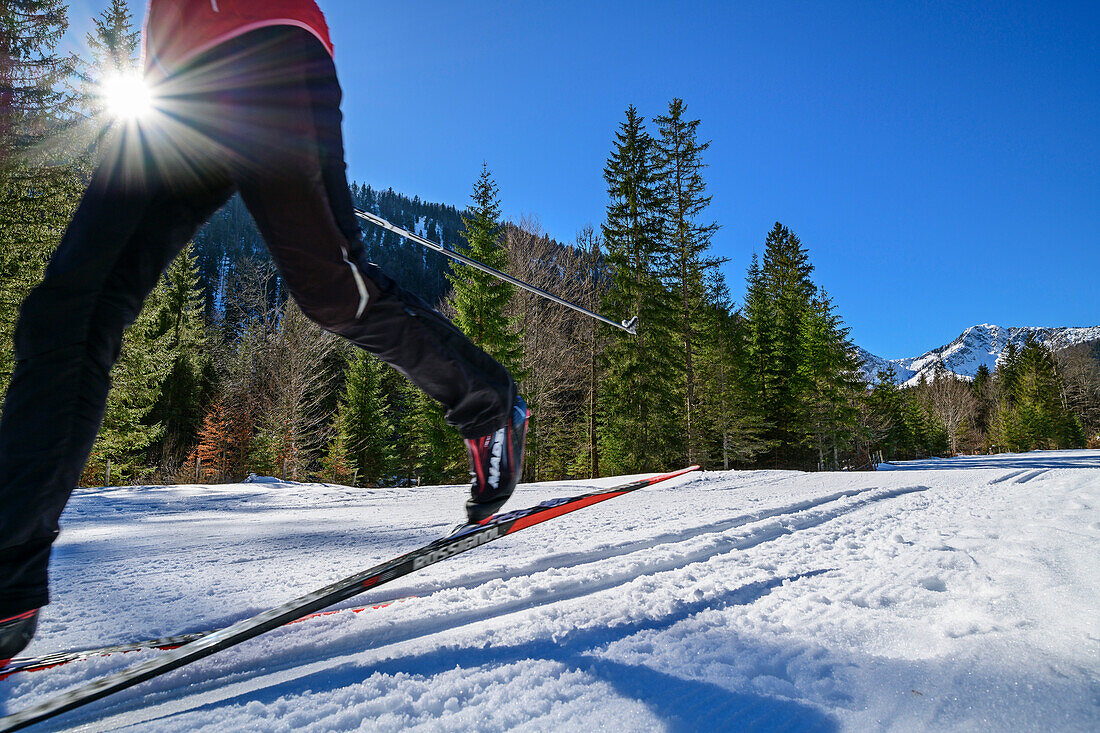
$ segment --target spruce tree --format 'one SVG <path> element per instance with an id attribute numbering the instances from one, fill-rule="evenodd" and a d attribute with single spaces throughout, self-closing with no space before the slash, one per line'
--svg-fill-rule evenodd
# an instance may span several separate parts
<path id="1" fill-rule="evenodd" d="M 759 261 L 758 255 L 754 253 L 747 273 L 745 298 L 742 313 L 744 323 L 738 343 L 738 373 L 743 391 L 751 398 L 747 405 L 765 429 L 765 448 L 772 448 L 775 444 L 774 439 L 770 434 L 772 411 L 767 407 L 775 390 L 771 361 L 776 336 L 774 302 L 769 296 L 766 282 Z"/>
<path id="2" fill-rule="evenodd" d="M 867 395 L 867 402 L 872 415 L 872 423 L 871 448 L 873 453 L 880 454 L 884 460 L 895 460 L 911 457 L 907 452 L 911 443 L 906 424 L 904 410 L 904 397 L 898 385 L 896 372 L 893 366 L 889 366 L 877 372 L 875 381 Z"/>
<path id="3" fill-rule="evenodd" d="M 200 286 L 198 267 L 193 248 L 190 244 L 169 267 L 163 278 L 164 292 L 158 310 L 159 329 L 167 338 L 167 348 L 171 366 L 160 390 L 159 398 L 148 419 L 163 424 L 165 430 L 153 457 L 170 469 L 181 462 L 189 452 L 203 420 L 205 406 L 211 401 L 216 384 L 213 362 L 210 357 L 203 315 L 203 292 Z"/>
<path id="4" fill-rule="evenodd" d="M 655 470 L 679 463 L 684 452 L 677 389 L 672 299 L 660 276 L 666 261 L 662 251 L 658 177 L 654 167 L 653 140 L 645 130 L 643 119 L 631 105 L 616 135 L 614 149 L 604 168 L 604 175 L 610 200 L 602 229 L 610 274 L 609 287 L 602 306 L 608 313 L 639 316 L 636 336 L 608 332 L 608 344 L 602 356 L 603 372 L 601 450 L 607 471 L 617 473 Z"/>
<path id="5" fill-rule="evenodd" d="M 1085 436 L 1078 420 L 1066 407 L 1062 400 L 1063 388 L 1053 354 L 1049 348 L 1034 339 L 1030 339 L 1021 350 L 1007 349 L 995 375 L 999 380 L 1000 403 L 995 413 L 991 430 L 991 440 L 1002 450 L 1017 452 L 1039 449 L 1078 447 L 1085 444 Z"/>
<path id="6" fill-rule="evenodd" d="M 80 64 L 83 83 L 77 92 L 82 105 L 90 116 L 92 125 L 89 131 L 94 138 L 98 138 L 112 126 L 113 121 L 105 116 L 103 92 L 104 85 L 119 77 L 138 74 L 138 55 L 140 32 L 134 28 L 132 15 L 125 0 L 111 0 L 110 4 L 100 15 L 92 18 L 94 29 L 85 36 L 89 52 L 87 59 Z"/>
<path id="7" fill-rule="evenodd" d="M 431 484 L 459 482 L 467 475 L 468 465 L 464 444 L 457 430 L 445 423 L 443 407 L 435 400 L 411 384 L 407 384 L 410 407 L 408 416 L 401 426 L 401 430 L 407 432 L 409 437 L 407 463 L 411 465 L 415 480 L 420 484 Z"/>
<path id="8" fill-rule="evenodd" d="M 816 450 L 818 467 L 840 470 L 839 454 L 847 449 L 857 433 L 858 401 L 861 397 L 862 385 L 857 375 L 858 365 L 853 354 L 854 348 L 849 338 L 849 329 L 843 325 L 827 293 L 820 289 L 812 299 L 810 311 L 805 314 L 802 322 L 800 375 L 806 391 L 802 399 L 806 418 L 805 439 L 811 448 Z"/>
<path id="9" fill-rule="evenodd" d="M 382 480 L 388 478 L 393 467 L 392 427 L 386 406 L 382 385 L 384 365 L 365 351 L 356 349 L 348 361 L 338 423 L 339 433 L 338 441 L 344 444 L 349 464 L 358 471 L 358 479 L 361 485 L 379 485 Z"/>
<path id="10" fill-rule="evenodd" d="M 108 460 L 117 468 L 112 472 L 119 477 L 137 478 L 139 473 L 147 473 L 147 449 L 162 437 L 165 425 L 162 421 L 148 419 L 161 395 L 162 387 L 172 365 L 171 336 L 164 326 L 161 313 L 168 291 L 167 281 L 161 279 L 145 303 L 134 324 L 125 331 L 119 358 L 111 373 L 111 389 L 108 395 L 104 418 L 93 448 L 90 462 L 93 466 L 105 464 Z"/>
<path id="11" fill-rule="evenodd" d="M 705 466 L 718 466 L 727 470 L 735 463 L 742 464 L 764 448 L 761 438 L 763 426 L 750 394 L 744 388 L 744 380 L 739 378 L 739 372 L 746 360 L 743 353 L 746 325 L 742 315 L 733 311 L 729 289 L 720 270 L 711 267 L 707 277 L 708 312 L 702 320 L 703 328 L 700 333 L 698 357 L 699 389 L 698 395 L 700 436 L 703 449 L 698 456 Z"/>
<path id="12" fill-rule="evenodd" d="M 774 446 L 773 465 L 799 466 L 807 463 L 808 454 L 803 446 L 803 437 L 807 432 L 807 406 L 804 398 L 809 387 L 806 372 L 801 366 L 806 356 L 805 322 L 812 312 L 816 288 L 810 278 L 813 268 L 799 239 L 788 229 L 777 222 L 767 237 L 760 275 L 768 305 L 766 309 L 771 331 L 767 352 L 762 355 L 762 380 L 767 386 L 767 396 L 764 404 L 766 421 L 771 424 L 770 439 Z"/>
<path id="13" fill-rule="evenodd" d="M 711 200 L 701 171 L 706 167 L 701 156 L 710 147 L 710 142 L 699 142 L 696 133 L 701 120 L 686 120 L 686 106 L 680 98 L 670 101 L 668 114 L 655 118 L 660 134 L 654 144 L 655 171 L 658 183 L 658 214 L 662 227 L 661 236 L 666 259 L 663 265 L 663 278 L 675 297 L 677 329 L 683 373 L 683 426 L 687 463 L 694 463 L 703 451 L 704 436 L 700 434 L 696 413 L 697 393 L 700 387 L 695 361 L 696 353 L 707 327 L 703 320 L 714 312 L 707 308 L 704 282 L 708 268 L 718 267 L 719 261 L 707 255 L 717 224 L 699 221 Z"/>
<path id="14" fill-rule="evenodd" d="M 992 373 L 987 365 L 981 363 L 970 385 L 976 404 L 975 429 L 983 443 L 981 447 L 986 450 L 988 449 L 988 434 L 994 406 L 993 379 Z"/>
<path id="15" fill-rule="evenodd" d="M 452 261 L 447 277 L 453 288 L 452 302 L 455 312 L 454 322 L 468 337 L 507 368 L 518 380 L 522 357 L 522 343 L 516 327 L 504 313 L 514 291 L 513 286 L 475 268 Z M 498 190 L 487 167 L 484 163 L 474 188 L 471 207 L 462 219 L 465 226 L 463 234 L 467 244 L 462 253 L 489 266 L 502 271 L 507 269 L 508 255 L 501 241 L 500 207 Z"/>
<path id="16" fill-rule="evenodd" d="M 133 25 L 133 19 L 126 0 L 111 0 L 110 5 L 98 16 L 93 19 L 94 31 L 87 34 L 86 41 L 89 48 L 93 67 L 100 79 L 111 73 L 128 73 L 136 70 L 140 33 Z"/>
<path id="17" fill-rule="evenodd" d="M 84 181 L 85 167 L 77 149 L 65 133 L 73 118 L 73 98 L 66 84 L 72 72 L 72 59 L 57 50 L 68 25 L 67 4 L 60 0 L 7 0 L 0 15 L 0 392 L 6 391 L 13 364 L 12 339 L 19 306 L 32 287 L 39 281 L 47 258 L 56 247 L 80 195 Z"/>

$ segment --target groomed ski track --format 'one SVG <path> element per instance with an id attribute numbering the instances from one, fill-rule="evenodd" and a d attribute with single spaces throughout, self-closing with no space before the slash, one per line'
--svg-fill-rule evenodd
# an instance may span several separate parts
<path id="1" fill-rule="evenodd" d="M 1100 722 L 1100 569 L 1100 450 L 916 462 L 878 473 L 716 472 L 692 475 L 560 518 L 452 559 L 342 605 L 350 607 L 407 595 L 416 597 L 366 614 L 333 614 L 286 627 L 45 724 L 39 730 L 422 730 L 574 729 L 581 725 L 619 730 L 1095 729 Z M 212 487 L 133 487 L 78 491 L 69 505 L 54 567 L 54 601 L 28 654 L 121 642 L 224 625 L 444 534 L 461 506 L 462 487 L 363 490 L 321 485 L 255 483 Z M 13 712 L 76 683 L 133 664 L 143 652 L 90 659 L 0 681 L 0 712 Z M 521 486 L 510 506 L 524 506 L 621 482 L 620 478 Z"/>

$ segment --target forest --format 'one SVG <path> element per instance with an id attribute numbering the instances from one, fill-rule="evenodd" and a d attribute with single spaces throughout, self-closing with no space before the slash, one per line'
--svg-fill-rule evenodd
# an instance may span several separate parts
<path id="1" fill-rule="evenodd" d="M 996 367 L 967 380 L 942 370 L 912 387 L 901 387 L 889 371 L 866 383 L 845 322 L 825 288 L 815 281 L 809 246 L 779 221 L 756 242 L 723 242 L 721 250 L 760 248 L 744 275 L 744 296 L 735 303 L 716 244 L 721 224 L 708 218 L 707 147 L 685 101 L 676 97 L 648 120 L 631 105 L 608 140 L 606 217 L 563 243 L 548 236 L 535 218 L 506 222 L 491 169 L 471 171 L 471 199 L 460 208 L 352 182 L 355 205 L 551 292 L 616 318 L 640 317 L 636 336 L 627 335 L 371 226 L 361 240 L 373 262 L 451 318 L 467 335 L 513 371 L 532 410 L 525 481 L 638 473 L 698 463 L 709 469 L 867 470 L 882 461 L 960 454 L 1100 445 L 1100 344 L 1054 352 L 1037 341 L 1007 352 Z M 102 427 L 83 477 L 84 485 L 238 481 L 251 474 L 361 486 L 390 486 L 465 481 L 468 465 L 459 435 L 445 424 L 441 408 L 376 359 L 312 324 L 293 304 L 240 198 L 234 198 L 210 220 L 164 274 L 124 341 Z M 20 303 L 40 277 L 112 132 L 93 89 L 111 71 L 136 66 L 137 35 L 125 0 L 112 0 L 87 39 L 93 57 L 79 61 L 56 52 L 67 23 L 68 4 L 54 0 L 17 0 L 29 12 L 5 15 L 0 80 L 0 385 L 6 386 L 13 367 L 12 340 Z"/>

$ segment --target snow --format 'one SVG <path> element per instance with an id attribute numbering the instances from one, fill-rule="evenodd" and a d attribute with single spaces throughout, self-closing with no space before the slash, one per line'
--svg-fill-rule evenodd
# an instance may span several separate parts
<path id="1" fill-rule="evenodd" d="M 335 613 L 294 624 L 58 718 L 51 729 L 212 731 L 453 730 L 574 730 L 581 726 L 619 730 L 1100 730 L 1100 568 L 1100 450 L 941 459 L 890 465 L 879 473 L 707 472 L 617 498 L 472 550 L 342 604 L 345 609 L 399 597 L 402 602 L 358 613 Z M 200 630 L 225 625 L 444 535 L 461 514 L 463 486 L 363 490 L 331 485 L 255 482 L 220 486 L 152 486 L 77 490 L 66 512 L 53 566 L 53 597 L 28 655 Z M 0 681 L 0 711 L 12 712 L 83 681 L 160 653 L 146 651 L 92 659 Z M 619 478 L 520 486 L 510 509 L 621 482 Z"/>
<path id="2" fill-rule="evenodd" d="M 893 365 L 899 383 L 909 386 L 917 385 L 922 375 L 928 380 L 932 379 L 937 364 L 942 363 L 947 370 L 965 378 L 973 378 L 981 366 L 985 366 L 992 372 L 1010 342 L 1020 350 L 1031 337 L 1055 350 L 1100 340 L 1100 326 L 1047 328 L 1041 327 L 1016 327 L 1006 328 L 990 324 L 980 324 L 969 328 L 949 344 L 927 352 L 918 357 L 898 359 L 884 359 L 862 349 L 858 349 L 866 381 L 874 383 L 878 371 Z"/>

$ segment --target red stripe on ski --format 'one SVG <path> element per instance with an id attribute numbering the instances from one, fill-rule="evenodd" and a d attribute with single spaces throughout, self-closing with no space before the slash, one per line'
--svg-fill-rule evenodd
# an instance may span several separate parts
<path id="1" fill-rule="evenodd" d="M 505 534 L 509 534 L 548 520 L 629 492 L 625 490 L 594 495 L 555 507 L 546 509 L 535 514 L 519 518 L 512 525 Z"/>
<path id="2" fill-rule="evenodd" d="M 38 609 L 31 609 L 31 610 L 4 619 L 0 619 L 0 623 L 4 623 L 17 620 L 21 620 L 29 618 L 35 615 L 38 611 Z"/>
<path id="3" fill-rule="evenodd" d="M 629 487 L 619 490 L 612 489 L 583 497 L 555 507 L 548 508 L 529 515 L 517 518 L 504 534 L 509 534 L 548 520 L 636 490 L 640 488 L 664 481 L 698 470 L 700 467 L 696 465 L 687 468 L 645 479 L 640 479 Z"/>

